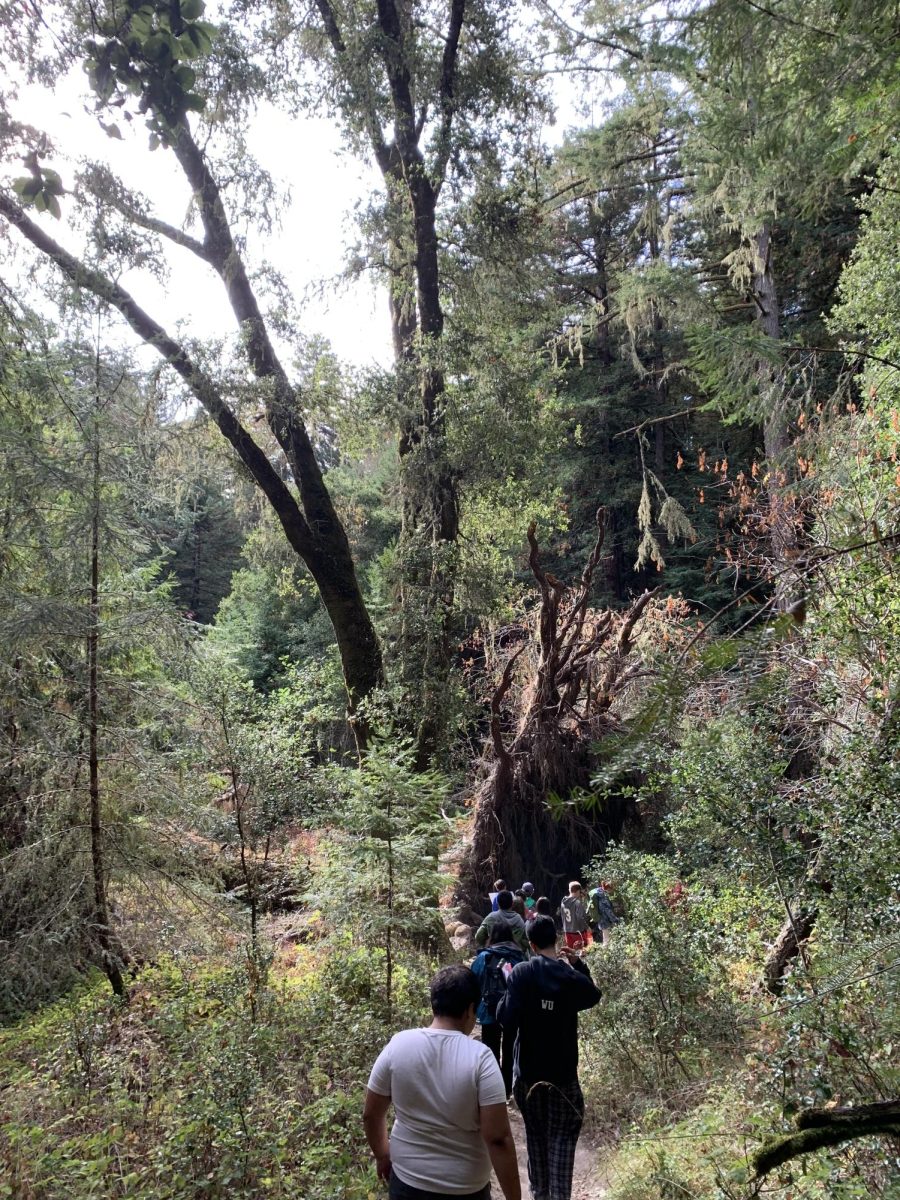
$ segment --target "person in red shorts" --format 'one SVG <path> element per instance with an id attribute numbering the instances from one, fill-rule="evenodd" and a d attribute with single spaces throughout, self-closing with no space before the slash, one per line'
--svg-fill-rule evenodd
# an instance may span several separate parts
<path id="1" fill-rule="evenodd" d="M 582 886 L 577 880 L 569 884 L 569 895 L 562 900 L 559 912 L 567 948 L 580 951 L 592 942 Z"/>

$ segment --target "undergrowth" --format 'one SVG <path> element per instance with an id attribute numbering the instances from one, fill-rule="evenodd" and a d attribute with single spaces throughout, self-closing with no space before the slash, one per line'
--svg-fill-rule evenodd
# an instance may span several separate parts
<path id="1" fill-rule="evenodd" d="M 198 966 L 168 958 L 144 970 L 135 981 L 127 1005 L 115 1000 L 99 976 L 61 1001 L 0 1034 L 6 1082 L 0 1094 L 0 1197 L 16 1200 L 81 1200 L 88 1197 L 146 1200 L 216 1200 L 223 1197 L 303 1197 L 307 1200 L 365 1200 L 375 1183 L 360 1125 L 362 1096 L 373 1053 L 401 1023 L 420 1024 L 427 1004 L 428 962 L 408 954 L 395 969 L 394 1024 L 389 1028 L 380 1002 L 380 955 L 339 942 L 298 956 L 297 965 L 264 983 L 257 965 L 239 951 L 230 960 Z"/>

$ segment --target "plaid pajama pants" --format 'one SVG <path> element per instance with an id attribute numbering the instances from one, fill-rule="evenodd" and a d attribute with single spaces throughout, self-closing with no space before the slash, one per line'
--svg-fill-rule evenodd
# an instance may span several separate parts
<path id="1" fill-rule="evenodd" d="M 525 1124 L 528 1160 L 528 1174 L 533 1200 L 570 1200 L 572 1187 L 575 1151 L 583 1120 L 585 1102 L 577 1079 L 570 1083 L 560 1085 L 542 1082 L 530 1086 L 521 1080 L 516 1081 L 514 1094 Z"/>

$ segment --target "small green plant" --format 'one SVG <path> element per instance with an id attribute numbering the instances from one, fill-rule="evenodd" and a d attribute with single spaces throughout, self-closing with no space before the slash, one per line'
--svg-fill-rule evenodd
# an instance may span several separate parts
<path id="1" fill-rule="evenodd" d="M 338 835 L 318 898 L 335 930 L 350 931 L 354 940 L 366 947 L 382 970 L 382 990 L 389 1024 L 394 1010 L 398 946 L 416 944 L 434 954 L 440 945 L 443 932 L 437 909 L 440 886 L 439 855 L 445 833 L 440 809 L 449 789 L 446 779 L 436 772 L 415 772 L 415 750 L 410 741 L 383 736 L 374 743 L 360 767 L 339 773 Z"/>

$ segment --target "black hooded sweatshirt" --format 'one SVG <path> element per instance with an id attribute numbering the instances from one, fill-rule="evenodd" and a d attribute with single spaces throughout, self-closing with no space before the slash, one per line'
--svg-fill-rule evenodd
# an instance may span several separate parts
<path id="1" fill-rule="evenodd" d="M 514 1078 L 530 1085 L 543 1081 L 561 1085 L 576 1081 L 578 1064 L 577 1013 L 598 1004 L 601 995 L 583 962 L 576 959 L 574 967 L 563 960 L 537 955 L 528 961 L 515 966 L 508 980 L 507 990 L 497 1007 L 497 1019 L 504 1027 L 516 1030 Z"/>

